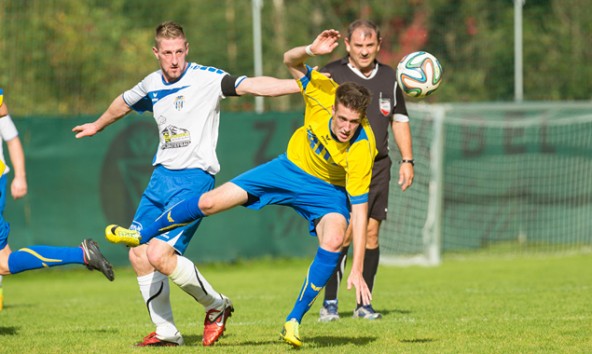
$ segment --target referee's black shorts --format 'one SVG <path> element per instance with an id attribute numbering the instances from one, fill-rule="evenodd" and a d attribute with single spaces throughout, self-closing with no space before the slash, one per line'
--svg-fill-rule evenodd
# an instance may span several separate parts
<path id="1" fill-rule="evenodd" d="M 378 160 L 375 160 L 373 169 L 368 201 L 368 209 L 369 217 L 381 221 L 386 219 L 387 215 L 389 188 L 391 175 L 390 171 L 392 162 L 388 156 L 383 157 Z"/>

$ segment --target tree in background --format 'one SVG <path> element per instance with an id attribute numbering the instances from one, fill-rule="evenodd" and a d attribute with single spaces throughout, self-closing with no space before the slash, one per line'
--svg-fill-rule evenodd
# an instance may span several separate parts
<path id="1" fill-rule="evenodd" d="M 138 69 L 148 71 L 155 67 L 147 52 L 152 44 L 154 24 L 171 19 L 183 24 L 191 36 L 190 60 L 215 65 L 231 73 L 253 75 L 253 44 L 251 1 L 179 0 L 172 2 L 137 0 L 27 0 L 5 0 L 0 3 L 0 51 L 4 54 L 0 64 L 0 82 L 9 82 L 15 115 L 68 115 L 97 114 L 113 92 L 121 91 L 137 80 Z M 427 102 L 447 102 L 512 101 L 514 93 L 514 25 L 512 1 L 432 0 L 374 0 L 354 1 L 332 0 L 263 0 L 262 17 L 264 75 L 289 77 L 281 64 L 283 51 L 290 46 L 311 41 L 322 28 L 333 28 L 344 31 L 348 23 L 357 18 L 369 18 L 379 24 L 385 39 L 380 60 L 395 66 L 402 56 L 416 50 L 425 50 L 437 56 L 444 68 L 444 85 Z M 587 0 L 541 0 L 526 2 L 523 9 L 524 63 L 524 92 L 526 100 L 589 100 L 592 92 L 592 78 L 590 35 L 592 31 L 592 13 Z M 268 110 L 292 110 L 301 107 L 298 97 L 265 101 Z M 226 110 L 252 110 L 253 98 L 223 101 Z M 337 48 L 334 58 L 344 55 L 345 48 Z"/>

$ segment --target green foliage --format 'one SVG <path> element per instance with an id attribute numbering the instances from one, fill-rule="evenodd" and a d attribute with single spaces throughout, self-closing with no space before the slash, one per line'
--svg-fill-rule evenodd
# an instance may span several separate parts
<path id="1" fill-rule="evenodd" d="M 190 60 L 220 68 L 237 75 L 254 75 L 253 30 L 251 1 L 178 0 L 174 2 L 137 0 L 26 0 L 5 0 L 0 3 L 0 51 L 4 54 L 0 63 L 0 85 L 4 87 L 12 115 L 73 115 L 101 113 L 116 95 L 132 86 L 157 67 L 151 51 L 154 26 L 165 20 L 174 20 L 184 25 L 190 44 Z M 283 52 L 293 46 L 307 44 L 324 28 L 335 28 L 345 32 L 348 24 L 356 18 L 370 18 L 379 24 L 384 38 L 380 57 L 385 63 L 395 66 L 402 56 L 411 51 L 425 50 L 437 55 L 444 69 L 444 82 L 437 93 L 429 98 L 429 102 L 511 101 L 514 95 L 514 7 L 512 1 L 432 0 L 376 0 L 354 1 L 330 0 L 262 0 L 263 74 L 285 78 L 289 76 L 282 63 Z M 592 67 L 588 64 L 592 59 L 592 48 L 589 36 L 592 31 L 592 14 L 587 0 L 526 1 L 523 10 L 524 75 L 524 95 L 526 100 L 588 100 L 592 91 Z M 273 110 L 295 110 L 301 107 L 301 99 L 295 96 L 266 100 L 267 108 Z M 253 97 L 225 100 L 223 109 L 252 110 Z M 312 65 L 321 65 L 346 54 L 343 44 L 331 57 L 310 59 Z"/>
<path id="2" fill-rule="evenodd" d="M 385 315 L 382 320 L 371 322 L 350 318 L 355 302 L 353 291 L 347 291 L 343 283 L 340 295 L 340 322 L 318 323 L 319 299 L 304 319 L 301 328 L 304 350 L 322 353 L 583 353 L 591 348 L 589 294 L 592 277 L 589 254 L 517 258 L 473 255 L 447 258 L 442 266 L 434 268 L 407 267 L 401 268 L 380 267 L 375 288 L 373 306 Z M 3 353 L 137 353 L 132 344 L 153 330 L 137 287 L 136 275 L 128 268 L 116 268 L 116 280 L 111 284 L 98 273 L 78 268 L 64 271 L 63 268 L 25 273 L 4 278 L 5 311 L 0 312 L 0 336 Z M 229 321 L 225 335 L 214 347 L 204 348 L 200 345 L 204 310 L 175 286 L 171 284 L 172 302 L 178 327 L 184 335 L 186 346 L 172 350 L 179 353 L 209 352 L 216 353 L 286 353 L 294 351 L 281 342 L 278 335 L 286 315 L 291 308 L 309 264 L 309 260 L 261 260 L 228 265 L 200 266 L 200 270 L 218 289 L 232 298 L 236 309 Z M 151 352 L 171 352 L 170 348 L 152 348 Z"/>

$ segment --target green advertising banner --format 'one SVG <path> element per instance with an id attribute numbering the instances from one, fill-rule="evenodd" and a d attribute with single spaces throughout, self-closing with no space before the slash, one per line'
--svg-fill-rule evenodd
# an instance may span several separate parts
<path id="1" fill-rule="evenodd" d="M 76 119 L 64 119 L 57 117 L 31 117 L 15 119 L 25 149 L 29 194 L 22 200 L 8 200 L 5 217 L 11 224 L 9 243 L 13 249 L 35 244 L 56 245 L 78 245 L 83 238 L 91 237 L 99 242 L 107 257 L 116 265 L 128 264 L 126 247 L 109 244 L 104 238 L 104 228 L 111 223 L 129 226 L 138 203 L 152 171 L 151 163 L 158 144 L 156 124 L 151 116 L 131 114 L 92 138 L 75 139 L 71 129 L 76 125 L 91 121 L 97 117 L 83 117 Z M 258 212 L 241 207 L 204 219 L 185 255 L 197 262 L 232 261 L 265 256 L 290 257 L 312 256 L 318 244 L 316 239 L 308 234 L 306 221 L 289 208 L 271 205 Z M 237 175 L 284 152 L 291 134 L 302 122 L 302 113 L 275 113 L 243 113 L 222 114 L 218 150 L 218 156 L 222 167 L 215 184 L 220 185 Z"/>

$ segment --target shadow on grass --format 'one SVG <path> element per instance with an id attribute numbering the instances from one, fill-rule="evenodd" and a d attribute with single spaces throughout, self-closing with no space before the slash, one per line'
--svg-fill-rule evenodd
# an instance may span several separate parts
<path id="1" fill-rule="evenodd" d="M 38 304 L 26 303 L 22 303 L 18 304 L 12 304 L 10 305 L 4 304 L 4 309 L 9 309 L 26 308 L 30 308 L 39 307 L 39 305 Z"/>
<path id="2" fill-rule="evenodd" d="M 359 346 L 360 345 L 366 345 L 375 341 L 379 338 L 377 337 L 358 337 L 354 338 L 350 337 L 330 336 L 314 336 L 306 339 L 305 338 L 305 342 L 313 343 L 320 347 L 325 347 L 345 345 L 351 344 Z"/>
<path id="3" fill-rule="evenodd" d="M 429 343 L 437 341 L 436 339 L 428 338 L 416 338 L 412 339 L 403 339 L 399 340 L 399 342 L 404 343 L 412 343 L 410 344 L 417 343 Z"/>
<path id="4" fill-rule="evenodd" d="M 375 308 L 375 311 L 383 315 L 383 316 L 387 316 L 392 314 L 396 314 L 405 315 L 411 314 L 411 310 L 397 309 L 383 309 Z M 351 311 L 339 311 L 339 314 L 340 318 L 344 318 L 353 317 L 353 310 Z"/>
<path id="5" fill-rule="evenodd" d="M 313 345 L 317 347 L 333 347 L 351 344 L 358 345 L 366 345 L 375 341 L 379 338 L 377 337 L 357 337 L 357 338 L 333 336 L 314 336 L 308 337 L 303 338 L 304 345 Z M 264 341 L 244 341 L 237 344 L 235 343 L 231 344 L 227 342 L 222 338 L 220 342 L 215 344 L 216 347 L 237 347 L 250 346 L 257 347 L 263 345 L 275 345 L 283 343 L 278 334 L 277 338 Z M 193 347 L 194 346 L 202 346 L 201 341 L 203 336 L 195 335 L 184 336 L 185 342 L 185 346 Z"/>
<path id="6" fill-rule="evenodd" d="M 1 327 L 0 325 L 0 336 L 17 335 L 18 329 L 18 327 Z"/>

